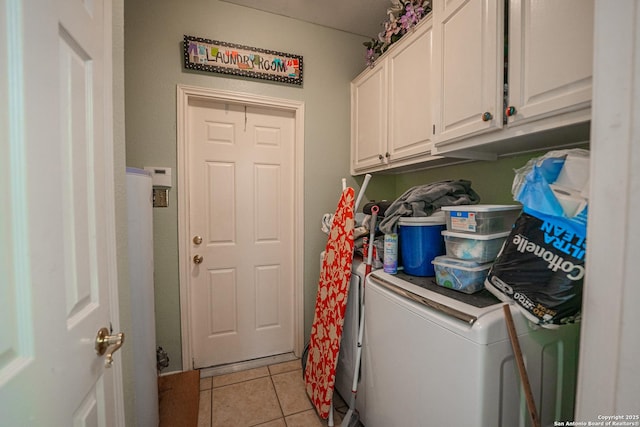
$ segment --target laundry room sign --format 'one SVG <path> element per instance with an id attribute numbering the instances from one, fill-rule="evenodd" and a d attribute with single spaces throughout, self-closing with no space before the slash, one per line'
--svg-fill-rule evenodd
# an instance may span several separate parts
<path id="1" fill-rule="evenodd" d="M 188 69 L 241 76 L 273 81 L 301 86 L 303 81 L 302 73 L 303 67 L 303 60 L 302 56 L 258 48 L 239 45 L 225 42 L 184 35 L 184 67 Z"/>

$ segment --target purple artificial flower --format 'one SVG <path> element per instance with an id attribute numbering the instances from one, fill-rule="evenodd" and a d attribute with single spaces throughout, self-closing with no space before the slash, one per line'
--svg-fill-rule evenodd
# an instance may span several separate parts
<path id="1" fill-rule="evenodd" d="M 367 49 L 365 59 L 366 57 L 366 62 L 368 66 L 373 67 L 375 59 L 375 53 L 373 49 Z"/>
<path id="2" fill-rule="evenodd" d="M 405 31 L 409 29 L 411 25 L 411 21 L 409 16 L 406 14 L 405 13 L 400 19 L 401 26 Z"/>
<path id="3" fill-rule="evenodd" d="M 368 50 L 366 56 L 368 65 L 373 67 L 373 62 L 376 57 L 386 51 L 390 45 L 394 43 L 399 39 L 421 20 L 430 9 L 431 0 L 392 0 L 392 6 L 387 11 L 387 19 L 382 24 L 384 29 L 378 35 L 378 40 L 374 42 Z"/>

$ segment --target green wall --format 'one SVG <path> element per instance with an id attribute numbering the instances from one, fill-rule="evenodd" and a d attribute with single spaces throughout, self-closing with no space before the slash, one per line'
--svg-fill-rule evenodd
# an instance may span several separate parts
<path id="1" fill-rule="evenodd" d="M 304 219 L 305 243 L 304 247 L 305 335 L 310 330 L 319 271 L 319 255 L 327 241 L 320 229 L 321 216 L 326 212 L 334 212 L 340 190 L 342 177 L 348 178 L 348 185 L 358 185 L 349 175 L 350 105 L 349 82 L 365 68 L 363 38 L 358 36 L 215 0 L 133 0 L 125 2 L 125 75 L 126 157 L 127 165 L 135 167 L 154 166 L 171 167 L 174 171 L 169 208 L 154 208 L 154 240 L 157 343 L 169 353 L 170 365 L 167 371 L 182 370 L 179 289 L 176 160 L 176 85 L 183 84 L 242 92 L 303 101 L 305 105 Z M 182 66 L 182 42 L 184 34 L 302 55 L 304 84 L 300 87 L 210 73 L 187 71 Z"/>
<path id="2" fill-rule="evenodd" d="M 510 204 L 514 202 L 511 192 L 511 186 L 515 175 L 514 170 L 524 166 L 528 160 L 541 154 L 538 152 L 503 158 L 494 161 L 477 161 L 450 166 L 397 175 L 395 183 L 395 189 L 398 196 L 406 190 L 414 186 L 442 180 L 455 179 L 465 179 L 471 181 L 472 187 L 480 196 L 480 203 L 487 204 Z"/>
<path id="3" fill-rule="evenodd" d="M 542 150 L 528 153 L 502 157 L 495 161 L 476 161 L 396 175 L 395 182 L 395 192 L 397 197 L 411 187 L 438 181 L 452 179 L 465 179 L 471 181 L 473 189 L 479 194 L 481 199 L 480 203 L 487 204 L 512 204 L 514 201 L 511 189 L 516 170 L 526 165 L 529 160 L 544 154 L 550 150 Z M 577 148 L 589 149 L 589 143 L 577 145 Z"/>
<path id="4" fill-rule="evenodd" d="M 169 208 L 154 208 L 154 238 L 157 344 L 169 352 L 170 362 L 169 371 L 182 370 L 179 287 L 176 160 L 176 84 L 186 84 L 304 101 L 305 105 L 304 217 L 298 220 L 304 221 L 304 282 L 305 340 L 308 336 L 313 316 L 319 270 L 319 255 L 326 243 L 326 235 L 319 230 L 322 215 L 335 209 L 343 176 L 358 191 L 364 176 L 350 177 L 349 172 L 350 132 L 349 82 L 365 68 L 363 38 L 346 33 L 215 0 L 156 0 L 130 0 L 124 4 L 126 164 L 133 167 L 161 166 L 172 167 L 174 179 Z M 182 68 L 182 39 L 185 34 L 302 55 L 304 59 L 304 86 L 299 87 L 216 74 L 188 71 Z M 540 152 L 499 159 L 494 162 L 473 162 L 401 174 L 374 174 L 366 193 L 367 199 L 392 200 L 413 186 L 446 179 L 468 178 L 484 203 L 512 203 L 511 187 L 514 171 Z"/>

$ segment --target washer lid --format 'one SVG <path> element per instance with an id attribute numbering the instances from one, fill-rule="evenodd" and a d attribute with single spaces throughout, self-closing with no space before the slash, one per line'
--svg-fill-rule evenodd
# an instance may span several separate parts
<path id="1" fill-rule="evenodd" d="M 385 273 L 381 270 L 374 270 L 369 277 L 378 284 L 390 290 L 414 301 L 472 325 L 482 316 L 488 313 L 499 309 L 504 304 L 488 291 L 484 290 L 474 294 L 467 294 L 439 286 L 434 283 L 434 277 L 416 277 L 399 272 L 395 275 Z"/>

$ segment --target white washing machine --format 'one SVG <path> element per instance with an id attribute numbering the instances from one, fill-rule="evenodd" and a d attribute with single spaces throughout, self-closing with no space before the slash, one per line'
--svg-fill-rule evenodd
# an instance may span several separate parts
<path id="1" fill-rule="evenodd" d="M 345 316 L 336 373 L 335 385 L 335 389 L 347 404 L 349 404 L 352 392 L 353 378 L 356 363 L 358 331 L 361 311 L 362 307 L 362 299 L 365 280 L 365 273 L 366 265 L 360 257 L 355 257 L 353 261 L 352 272 Z M 356 401 L 356 410 L 363 413 L 364 395 L 365 391 L 361 385 L 363 382 L 362 374 L 364 373 L 364 369 L 361 365 L 358 391 Z"/>
<path id="2" fill-rule="evenodd" d="M 391 426 L 415 427 L 438 426 L 519 427 L 531 424 L 505 321 L 502 304 L 486 290 L 470 295 L 437 286 L 431 278 L 422 278 L 401 274 L 391 276 L 378 269 L 368 276 L 366 284 L 363 376 L 364 399 L 361 420 L 366 427 Z M 536 404 L 543 426 L 553 426 L 555 421 L 572 420 L 576 384 L 579 325 L 566 325 L 556 330 L 534 329 L 514 306 L 512 312 Z"/>

